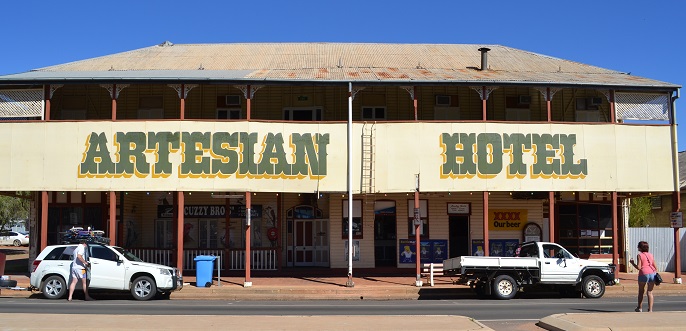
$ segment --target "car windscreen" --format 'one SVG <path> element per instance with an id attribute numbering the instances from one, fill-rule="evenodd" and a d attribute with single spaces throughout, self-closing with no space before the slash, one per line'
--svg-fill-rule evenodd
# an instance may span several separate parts
<path id="1" fill-rule="evenodd" d="M 114 249 L 125 257 L 125 258 L 130 261 L 141 262 L 145 262 L 132 253 L 120 247 L 113 247 L 115 246 L 111 247 Z"/>

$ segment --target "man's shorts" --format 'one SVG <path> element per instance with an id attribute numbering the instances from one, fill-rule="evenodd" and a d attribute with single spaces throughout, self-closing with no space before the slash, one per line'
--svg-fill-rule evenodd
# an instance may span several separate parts
<path id="1" fill-rule="evenodd" d="M 82 279 L 87 277 L 87 274 L 86 269 L 81 269 L 73 268 L 71 269 L 72 277 L 73 277 L 77 279 Z"/>
<path id="2" fill-rule="evenodd" d="M 653 283 L 654 283 L 655 279 L 655 273 L 650 273 L 652 274 L 643 275 L 639 275 L 638 278 L 638 282 Z"/>

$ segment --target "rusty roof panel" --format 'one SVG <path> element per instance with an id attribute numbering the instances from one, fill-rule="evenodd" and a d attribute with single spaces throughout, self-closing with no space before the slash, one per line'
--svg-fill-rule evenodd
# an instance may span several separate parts
<path id="1" fill-rule="evenodd" d="M 90 78 L 97 79 L 128 79 L 153 80 L 160 77 L 172 80 L 176 72 L 180 78 L 250 80 L 333 82 L 342 81 L 365 82 L 400 82 L 507 83 L 597 85 L 676 88 L 676 85 L 626 74 L 620 72 L 498 45 L 450 44 L 382 44 L 360 43 L 247 43 L 225 44 L 165 44 L 94 58 L 37 69 L 27 73 L 0 77 L 0 82 L 61 79 L 65 80 Z M 481 59 L 480 47 L 488 47 L 488 70 L 480 70 Z M 156 76 L 150 72 L 160 72 Z M 237 73 L 245 73 L 241 78 Z"/>

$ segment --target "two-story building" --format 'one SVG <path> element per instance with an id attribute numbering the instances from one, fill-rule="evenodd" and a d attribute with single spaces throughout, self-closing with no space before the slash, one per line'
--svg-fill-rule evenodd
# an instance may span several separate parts
<path id="1" fill-rule="evenodd" d="M 0 191 L 35 191 L 30 227 L 35 250 L 61 241 L 64 232 L 74 227 L 101 229 L 116 243 L 151 261 L 192 269 L 194 255 L 219 254 L 224 270 L 273 270 L 301 267 L 347 268 L 350 264 L 359 269 L 414 269 L 418 261 L 429 262 L 466 254 L 508 256 L 524 240 L 556 241 L 578 255 L 618 262 L 624 226 L 621 204 L 626 197 L 679 192 L 674 105 L 680 86 L 499 45 L 310 43 L 164 44 L 0 77 Z"/>

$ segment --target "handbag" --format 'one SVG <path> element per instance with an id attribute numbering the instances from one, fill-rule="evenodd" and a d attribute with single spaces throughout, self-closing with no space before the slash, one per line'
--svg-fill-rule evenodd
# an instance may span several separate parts
<path id="1" fill-rule="evenodd" d="M 659 285 L 658 286 L 663 282 L 663 280 L 659 273 L 656 273 L 655 276 L 654 281 L 655 285 Z"/>

